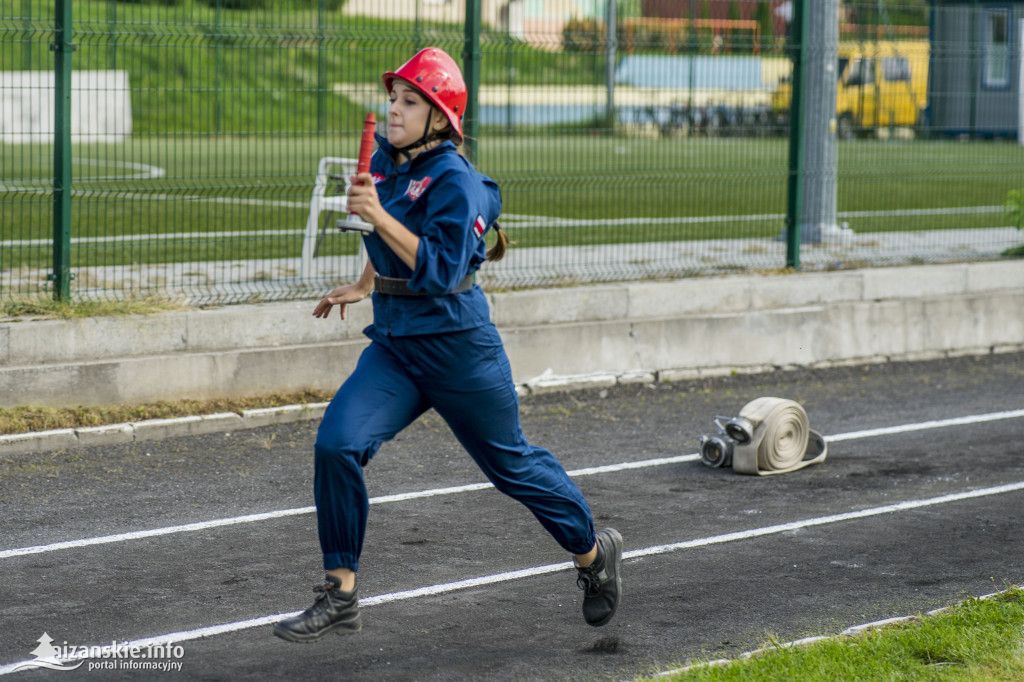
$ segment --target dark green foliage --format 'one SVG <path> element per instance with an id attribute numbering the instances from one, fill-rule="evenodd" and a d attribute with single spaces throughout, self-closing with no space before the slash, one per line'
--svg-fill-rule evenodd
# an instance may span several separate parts
<path id="1" fill-rule="evenodd" d="M 572 52 L 601 52 L 605 51 L 606 33 L 605 24 L 594 19 L 574 17 L 567 22 L 562 32 L 564 50 Z"/>
<path id="2" fill-rule="evenodd" d="M 754 19 L 759 25 L 762 42 L 770 41 L 774 35 L 774 21 L 770 5 L 767 0 L 760 0 L 755 11 Z"/>
<path id="3" fill-rule="evenodd" d="M 738 0 L 730 0 L 727 10 L 727 19 L 733 21 L 742 19 L 741 14 L 740 8 Z"/>
<path id="4" fill-rule="evenodd" d="M 873 0 L 860 0 L 856 2 L 848 2 L 844 3 L 847 14 L 847 20 L 852 23 L 865 25 L 922 26 L 928 26 L 929 9 L 927 0 L 884 0 L 880 3 Z"/>
<path id="5" fill-rule="evenodd" d="M 203 0 L 211 7 L 219 7 L 223 9 L 244 10 L 270 8 L 281 9 L 318 9 L 322 6 L 324 10 L 331 11 L 340 10 L 346 0 L 287 0 L 270 3 L 266 0 Z M 169 5 L 174 3 L 178 0 L 169 0 Z"/>

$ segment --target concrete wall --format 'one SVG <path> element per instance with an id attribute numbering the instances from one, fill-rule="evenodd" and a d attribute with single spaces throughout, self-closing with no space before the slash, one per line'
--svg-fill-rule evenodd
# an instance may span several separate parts
<path id="1" fill-rule="evenodd" d="M 518 385 L 536 391 L 576 383 L 585 384 L 676 378 L 795 365 L 818 366 L 1024 349 L 1024 260 L 925 266 L 769 276 L 731 276 L 491 294 L 492 318 L 502 332 Z M 366 303 L 350 307 L 348 320 L 312 318 L 313 301 L 226 307 L 212 310 L 65 321 L 7 321 L 0 323 L 0 405 L 85 405 L 236 396 L 314 388 L 332 391 L 346 378 L 366 342 L 360 331 L 370 322 L 370 307 Z"/>

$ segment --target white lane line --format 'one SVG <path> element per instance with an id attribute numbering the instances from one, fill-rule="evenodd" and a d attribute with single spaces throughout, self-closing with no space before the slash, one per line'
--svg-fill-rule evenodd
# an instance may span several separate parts
<path id="1" fill-rule="evenodd" d="M 853 512 L 825 516 L 674 543 L 653 546 L 623 553 L 623 559 L 628 559 L 663 554 L 683 549 L 697 548 L 778 534 L 799 529 L 894 513 L 981 497 L 997 495 L 1024 490 L 1024 481 L 950 494 L 931 498 L 907 501 Z M 360 605 L 366 607 L 443 594 L 476 587 L 570 570 L 568 561 L 523 569 L 373 596 L 360 600 Z M 299 615 L 300 610 L 233 622 L 124 642 L 125 649 L 167 645 L 269 625 L 283 619 Z M 0 676 L 30 667 L 34 660 L 24 660 L 0 666 Z M 88 656 L 67 659 L 61 663 L 72 663 Z"/>
<path id="2" fill-rule="evenodd" d="M 112 535 L 95 537 L 36 546 L 32 546 L 0 551 L 0 559 L 38 553 L 83 547 L 93 545 L 127 541 L 183 532 L 199 531 L 224 526 L 261 521 L 314 512 L 316 507 L 304 507 L 208 521 Z"/>
<path id="3" fill-rule="evenodd" d="M 923 422 L 911 424 L 853 432 L 824 437 L 827 442 L 839 442 L 845 440 L 850 440 L 896 434 L 947 427 L 982 423 L 1000 420 L 1024 417 L 1024 410 L 1009 411 Z"/>
<path id="4" fill-rule="evenodd" d="M 949 494 L 922 500 L 913 500 L 856 511 L 837 514 L 720 535 L 712 537 L 653 547 L 623 553 L 623 558 L 631 558 L 659 554 L 682 549 L 706 546 L 782 533 L 803 528 L 829 524 L 942 504 L 969 499 L 1024 490 L 1024 482 L 1017 482 L 993 487 Z"/>
<path id="5" fill-rule="evenodd" d="M 238 524 L 256 522 L 315 512 L 315 507 L 310 506 L 193 523 L 148 530 L 138 531 L 11 549 L 0 551 L 0 559 L 95 545 L 135 540 L 177 533 L 199 531 Z M 369 504 L 381 504 L 491 489 L 493 484 L 487 482 L 409 492 L 370 498 Z M 567 472 L 572 477 L 591 475 L 691 461 L 699 458 L 699 453 L 679 456 L 654 459 L 581 469 Z"/>
<path id="6" fill-rule="evenodd" d="M 95 545 L 135 540 L 183 532 L 192 532 L 238 524 L 256 522 L 316 512 L 314 507 L 303 507 L 160 528 L 11 549 L 0 551 L 0 559 Z M 947 419 L 825 436 L 829 443 L 940 428 L 1024 417 L 1024 409 Z M 571 477 L 578 477 L 699 460 L 699 453 L 671 457 L 660 458 L 580 469 L 567 472 Z M 491 483 L 476 483 L 461 486 L 431 489 L 370 498 L 370 504 L 380 504 L 484 490 L 493 487 Z"/>

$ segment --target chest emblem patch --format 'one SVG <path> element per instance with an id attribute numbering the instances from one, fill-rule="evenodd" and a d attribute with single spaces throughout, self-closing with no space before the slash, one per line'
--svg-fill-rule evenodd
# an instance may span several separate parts
<path id="1" fill-rule="evenodd" d="M 416 201 L 421 196 L 432 180 L 431 176 L 426 176 L 419 180 L 410 180 L 409 184 L 404 194 L 409 197 L 412 201 Z"/>

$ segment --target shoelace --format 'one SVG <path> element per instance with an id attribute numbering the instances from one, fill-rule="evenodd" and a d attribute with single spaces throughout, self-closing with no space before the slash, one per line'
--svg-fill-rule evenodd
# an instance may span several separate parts
<path id="1" fill-rule="evenodd" d="M 313 591 L 316 596 L 314 603 L 310 608 L 309 611 L 320 610 L 325 609 L 327 605 L 328 593 L 329 589 L 327 585 L 320 584 L 313 587 Z"/>
<path id="2" fill-rule="evenodd" d="M 584 591 L 587 596 L 599 593 L 601 586 L 601 580 L 593 573 L 593 566 L 589 566 L 583 569 L 578 569 L 579 571 L 577 582 L 578 587 Z"/>

